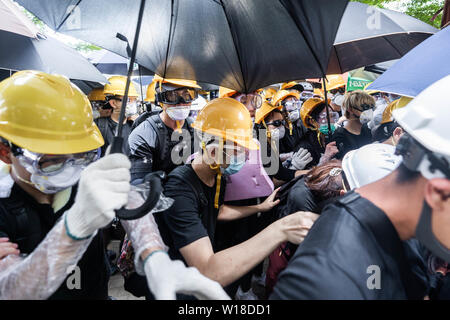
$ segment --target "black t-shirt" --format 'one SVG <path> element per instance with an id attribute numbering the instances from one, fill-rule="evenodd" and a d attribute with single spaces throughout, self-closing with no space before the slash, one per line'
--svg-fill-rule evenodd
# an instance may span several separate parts
<path id="1" fill-rule="evenodd" d="M 426 289 L 421 281 L 413 276 L 405 254 L 404 242 L 401 241 L 394 227 L 384 212 L 369 201 L 356 193 L 351 192 L 339 201 L 326 207 L 290 261 L 289 265 L 280 275 L 270 299 L 389 299 L 422 299 L 426 294 Z"/>
<path id="2" fill-rule="evenodd" d="M 11 242 L 18 244 L 21 253 L 30 254 L 42 241 L 65 212 L 70 209 L 74 202 L 76 191 L 76 187 L 72 187 L 72 192 L 68 203 L 62 208 L 55 212 L 51 205 L 47 204 L 39 204 L 27 193 L 16 184 L 14 184 L 9 197 L 0 199 L 0 237 L 8 237 Z M 105 256 L 105 250 L 103 242 L 102 233 L 98 232 L 77 264 L 80 268 L 81 284 L 81 289 L 68 289 L 65 280 L 59 288 L 49 299 L 107 299 L 108 295 L 108 288 L 109 274 Z M 39 264 L 35 266 L 39 270 Z"/>
<path id="3" fill-rule="evenodd" d="M 214 209 L 214 202 L 216 191 L 216 184 L 212 187 L 205 185 L 194 172 L 195 177 L 201 185 L 206 198 L 208 199 L 207 210 L 202 210 L 204 208 L 188 183 L 178 178 L 170 175 L 164 186 L 164 195 L 175 200 L 171 208 L 164 212 L 155 214 L 155 218 L 159 228 L 163 241 L 169 248 L 169 254 L 172 259 L 179 259 L 184 261 L 179 249 L 203 237 L 209 237 L 213 245 L 214 243 L 216 225 L 218 213 L 218 209 Z M 219 208 L 223 201 L 223 196 L 225 189 L 224 179 L 222 179 L 219 201 Z M 192 165 L 184 165 L 193 171 Z"/>
<path id="4" fill-rule="evenodd" d="M 96 125 L 98 126 L 101 133 L 106 143 L 101 147 L 102 154 L 100 155 L 104 156 L 109 145 L 112 144 L 118 125 L 116 122 L 109 117 L 102 117 L 95 120 Z M 123 137 L 123 141 L 122 152 L 129 157 L 130 153 L 130 148 L 128 142 L 128 138 L 131 132 L 133 121 L 127 121 L 123 126 L 121 137 Z"/>
<path id="5" fill-rule="evenodd" d="M 310 190 L 305 183 L 305 178 L 303 177 L 294 184 L 289 193 L 286 206 L 287 214 L 291 214 L 298 211 L 305 211 L 310 212 L 319 213 L 317 202 L 313 194 Z"/>
<path id="6" fill-rule="evenodd" d="M 295 151 L 299 150 L 298 149 L 297 145 L 298 146 L 302 138 L 307 131 L 307 130 L 304 126 L 301 120 L 299 120 L 292 124 L 293 129 L 292 131 L 292 135 L 290 135 L 290 132 L 288 127 L 286 128 L 286 132 L 284 136 L 280 141 L 279 146 L 280 144 L 280 153 L 287 153 Z"/>
<path id="7" fill-rule="evenodd" d="M 308 165 L 304 168 L 305 170 L 310 169 L 318 164 L 320 160 L 322 154 L 325 150 L 325 146 L 321 146 L 320 141 L 319 143 L 317 132 L 312 130 L 308 129 L 299 142 L 294 150 L 295 152 L 302 148 L 307 149 L 310 153 L 313 159 Z M 325 145 L 328 142 L 324 142 Z"/>
<path id="8" fill-rule="evenodd" d="M 361 129 L 361 134 L 357 135 L 351 133 L 344 128 L 338 127 L 333 134 L 332 141 L 336 141 L 336 145 L 339 150 L 339 153 L 334 157 L 338 159 L 342 159 L 346 153 L 352 150 L 358 149 L 365 145 L 372 143 L 372 137 L 371 132 L 367 125 L 363 125 Z"/>

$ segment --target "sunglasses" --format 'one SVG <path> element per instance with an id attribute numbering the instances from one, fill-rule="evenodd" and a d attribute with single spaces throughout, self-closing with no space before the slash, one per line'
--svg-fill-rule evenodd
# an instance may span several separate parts
<path id="1" fill-rule="evenodd" d="M 270 122 L 266 123 L 267 126 L 271 125 L 276 127 L 285 126 L 286 123 L 285 120 L 277 120 Z"/>
<path id="2" fill-rule="evenodd" d="M 338 93 L 338 92 L 342 94 L 346 93 L 345 92 L 345 89 L 341 88 L 337 88 L 339 89 L 334 89 L 330 90 L 330 93 L 334 95 Z"/>

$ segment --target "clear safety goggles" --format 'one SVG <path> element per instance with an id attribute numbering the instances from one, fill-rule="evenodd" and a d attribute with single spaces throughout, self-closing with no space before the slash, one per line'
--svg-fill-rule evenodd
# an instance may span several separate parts
<path id="1" fill-rule="evenodd" d="M 354 109 L 359 111 L 362 112 L 369 110 L 373 110 L 375 109 L 375 105 L 371 104 L 363 104 L 362 103 L 361 108 L 355 106 L 351 107 L 354 108 Z"/>
<path id="2" fill-rule="evenodd" d="M 314 97 L 315 96 L 314 92 L 304 91 L 300 94 L 300 101 L 304 102 L 305 101 L 309 99 Z"/>
<path id="3" fill-rule="evenodd" d="M 247 161 L 249 158 L 249 150 L 244 147 L 232 142 L 228 142 L 223 145 L 223 152 L 225 160 L 226 161 L 222 161 L 226 163 L 228 162 L 227 160 L 235 159 L 233 160 L 235 161 Z M 219 143 L 216 141 L 207 144 L 208 146 L 212 146 L 219 147 Z"/>
<path id="4" fill-rule="evenodd" d="M 198 96 L 198 92 L 196 89 L 188 88 L 181 88 L 176 90 L 166 91 L 158 93 L 158 99 L 160 103 L 171 105 L 184 104 L 188 104 L 193 102 Z"/>
<path id="5" fill-rule="evenodd" d="M 250 106 L 255 109 L 259 109 L 261 107 L 263 100 L 260 94 L 251 93 L 249 94 L 242 94 L 238 95 L 235 99 L 246 106 Z"/>
<path id="6" fill-rule="evenodd" d="M 300 102 L 302 101 L 294 100 L 295 101 L 290 100 L 292 101 L 283 102 L 282 104 L 286 111 L 290 112 L 291 111 L 295 111 L 301 108 L 302 103 Z"/>
<path id="7" fill-rule="evenodd" d="M 36 153 L 17 147 L 14 151 L 14 155 L 19 161 L 22 166 L 27 167 L 27 165 L 32 167 L 38 174 L 48 176 L 55 175 L 63 171 L 68 166 L 76 166 L 84 168 L 93 162 L 99 159 L 101 154 L 101 150 L 100 148 L 90 151 L 81 153 L 57 155 L 49 154 L 42 154 Z"/>
<path id="8" fill-rule="evenodd" d="M 321 124 L 326 124 L 328 123 L 327 112 L 325 108 L 319 115 L 318 118 L 318 123 Z M 330 123 L 336 123 L 339 119 L 339 115 L 337 112 L 331 111 L 329 108 Z"/>

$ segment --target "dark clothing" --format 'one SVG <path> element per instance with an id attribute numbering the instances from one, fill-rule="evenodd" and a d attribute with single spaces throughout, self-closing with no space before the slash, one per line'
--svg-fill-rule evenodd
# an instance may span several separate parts
<path id="1" fill-rule="evenodd" d="M 291 260 L 288 266 L 281 274 L 270 299 L 422 299 L 426 294 L 426 288 L 412 273 L 406 257 L 404 243 L 400 239 L 394 227 L 384 212 L 367 200 L 354 192 L 351 192 L 337 202 L 326 207 Z"/>
<path id="2" fill-rule="evenodd" d="M 363 125 L 361 129 L 360 135 L 356 135 L 351 133 L 342 127 L 338 127 L 333 134 L 332 141 L 336 141 L 336 145 L 340 152 L 334 157 L 339 160 L 343 159 L 344 155 L 348 152 L 352 150 L 358 149 L 365 145 L 372 143 L 372 139 L 371 130 L 366 126 L 368 125 Z"/>
<path id="3" fill-rule="evenodd" d="M 109 117 L 104 117 L 100 118 L 96 118 L 95 122 L 99 129 L 104 139 L 105 143 L 101 148 L 101 156 L 104 156 L 109 145 L 112 144 L 118 125 L 116 122 Z M 125 138 L 124 139 L 122 150 L 123 153 L 128 156 L 130 155 L 130 149 L 128 143 L 128 136 L 130 135 L 133 122 L 128 120 L 123 126 L 121 137 Z"/>
<path id="4" fill-rule="evenodd" d="M 169 247 L 169 254 L 172 259 L 179 259 L 185 261 L 179 251 L 179 249 L 203 237 L 209 237 L 214 248 L 217 217 L 219 210 L 214 208 L 214 201 L 216 190 L 216 184 L 212 187 L 205 185 L 195 173 L 190 164 L 174 169 L 174 172 L 186 167 L 193 172 L 193 176 L 197 179 L 201 186 L 208 202 L 205 207 L 187 182 L 177 177 L 169 175 L 168 179 L 164 186 L 164 195 L 175 200 L 171 208 L 164 212 L 154 215 L 164 243 Z M 224 179 L 222 179 L 219 201 L 219 208 L 223 201 L 223 197 L 225 189 Z"/>
<path id="5" fill-rule="evenodd" d="M 141 179 L 148 173 L 161 170 L 168 174 L 175 168 L 183 163 L 193 151 L 194 143 L 194 136 L 193 131 L 187 121 L 184 122 L 182 129 L 186 130 L 190 133 L 190 137 L 183 138 L 181 135 L 174 134 L 174 130 L 166 126 L 161 119 L 159 113 L 149 117 L 134 129 L 131 133 L 128 139 L 130 147 L 130 160 L 132 164 L 131 173 L 131 180 Z M 172 158 L 173 148 L 176 154 L 180 155 L 179 163 L 174 163 Z"/>
<path id="6" fill-rule="evenodd" d="M 292 124 L 292 135 L 290 135 L 289 129 L 287 126 L 286 131 L 286 132 L 284 136 L 280 141 L 279 146 L 280 150 L 280 154 L 292 152 L 298 150 L 298 146 L 303 137 L 307 131 L 307 128 L 305 128 L 301 120 L 299 120 Z"/>
<path id="7" fill-rule="evenodd" d="M 305 211 L 310 212 L 319 213 L 317 201 L 314 196 L 310 189 L 306 186 L 304 178 L 300 178 L 290 190 L 287 200 L 286 208 L 287 214 L 291 214 L 298 211 Z"/>
<path id="8" fill-rule="evenodd" d="M 39 204 L 29 194 L 24 191 L 15 183 L 9 197 L 0 199 L 0 237 L 8 237 L 10 241 L 17 244 L 21 253 L 29 254 L 33 252 L 46 236 L 57 222 L 60 217 L 73 205 L 77 187 L 73 187 L 69 201 L 66 205 L 55 213 L 51 205 L 47 204 Z M 108 286 L 109 276 L 102 236 L 100 231 L 94 238 L 81 259 L 77 264 L 80 268 L 81 282 L 81 289 L 68 289 L 65 280 L 59 288 L 49 299 L 107 299 L 108 295 Z M 37 264 L 36 268 L 40 268 Z"/>
<path id="9" fill-rule="evenodd" d="M 302 148 L 307 149 L 310 153 L 313 159 L 304 169 L 307 170 L 319 164 L 321 156 L 325 151 L 325 146 L 327 142 L 324 143 L 324 146 L 321 146 L 318 139 L 317 132 L 312 130 L 308 129 L 306 133 L 305 133 L 294 151 L 295 152 Z"/>

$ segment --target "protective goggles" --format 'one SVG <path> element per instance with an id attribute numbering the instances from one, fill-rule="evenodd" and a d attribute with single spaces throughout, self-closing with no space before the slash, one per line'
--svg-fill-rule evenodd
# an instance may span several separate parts
<path id="1" fill-rule="evenodd" d="M 362 112 L 372 109 L 372 110 L 375 109 L 375 105 L 371 104 L 363 104 L 362 103 L 361 108 L 354 106 L 352 108 L 361 112 Z"/>
<path id="2" fill-rule="evenodd" d="M 266 123 L 267 126 L 271 125 L 275 127 L 279 127 L 287 125 L 286 124 L 285 120 L 277 120 L 270 122 Z"/>
<path id="3" fill-rule="evenodd" d="M 312 92 L 305 91 L 300 94 L 300 100 L 303 102 L 309 99 L 314 97 L 316 95 Z"/>
<path id="4" fill-rule="evenodd" d="M 100 148 L 90 151 L 81 153 L 57 155 L 49 154 L 43 154 L 35 153 L 19 147 L 16 147 L 12 149 L 14 155 L 19 161 L 21 165 L 25 167 L 30 166 L 40 175 L 48 176 L 55 175 L 63 171 L 68 166 L 72 166 L 85 167 L 91 163 L 99 159 L 101 154 L 101 150 Z"/>
<path id="5" fill-rule="evenodd" d="M 345 92 L 345 88 L 344 87 L 340 87 L 340 88 L 330 90 L 329 92 L 334 95 L 338 93 L 338 92 L 342 94 L 346 93 Z"/>
<path id="6" fill-rule="evenodd" d="M 261 106 L 263 101 L 262 97 L 258 94 L 254 94 L 252 93 L 250 94 L 242 94 L 238 95 L 235 99 L 246 106 L 250 106 L 255 109 L 259 109 Z"/>
<path id="7" fill-rule="evenodd" d="M 166 91 L 157 93 L 158 102 L 169 105 L 186 104 L 192 103 L 198 96 L 198 91 L 194 89 L 190 88 L 181 88 L 174 90 Z"/>
<path id="8" fill-rule="evenodd" d="M 295 100 L 297 101 L 291 101 L 283 102 L 282 105 L 285 109 L 285 110 L 289 112 L 290 111 L 294 111 L 300 109 L 301 105 L 302 105 L 301 101 Z"/>

